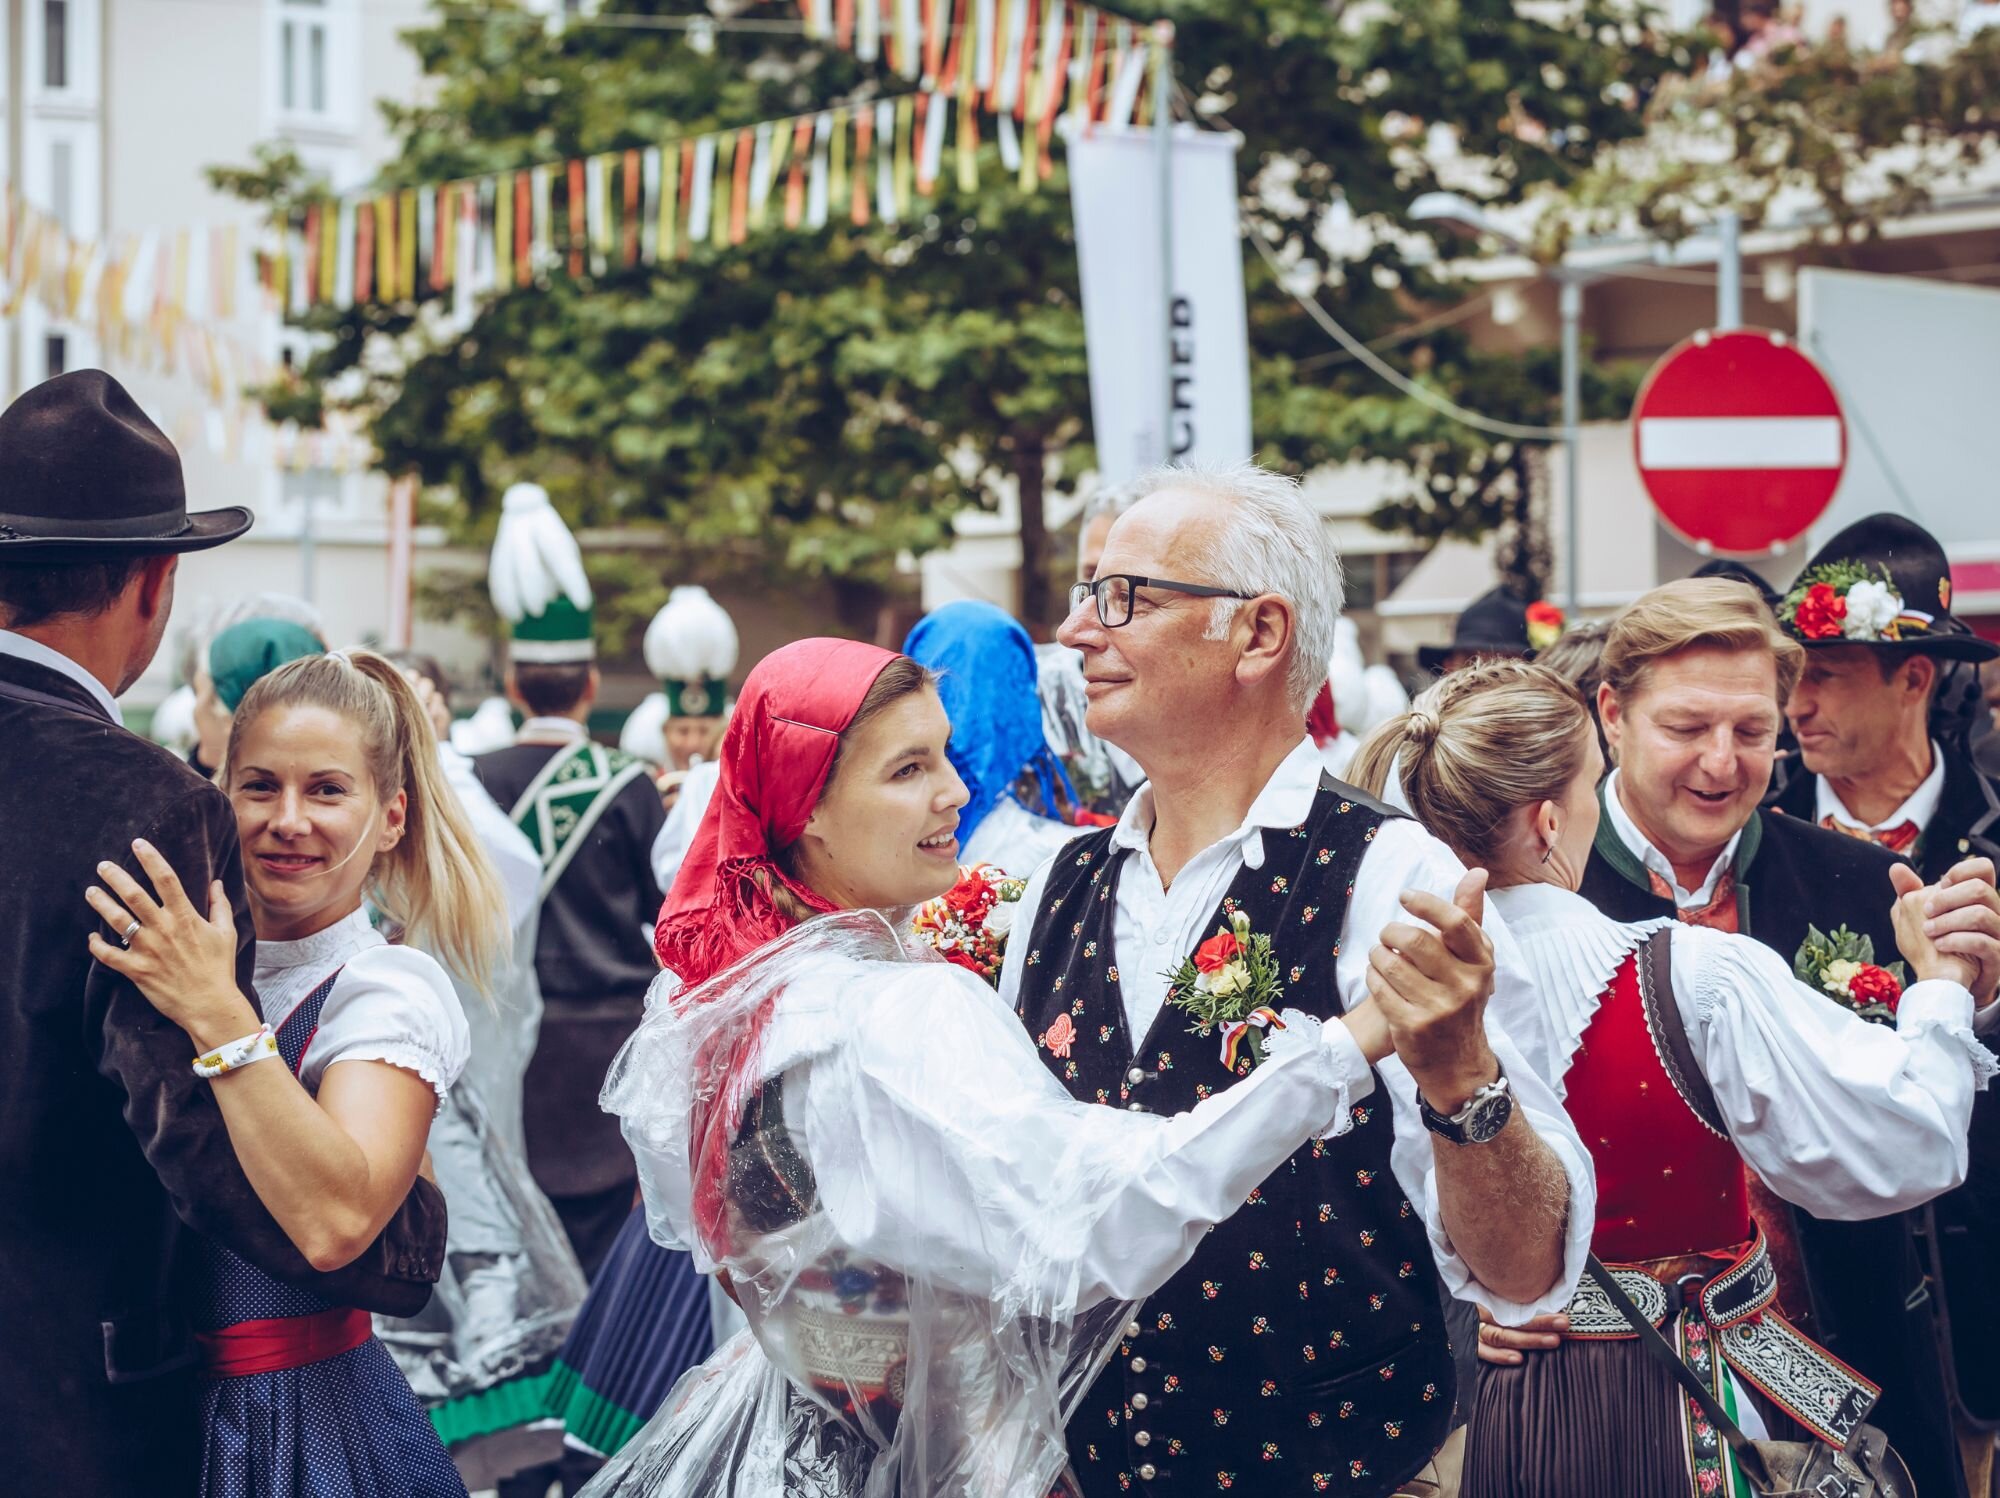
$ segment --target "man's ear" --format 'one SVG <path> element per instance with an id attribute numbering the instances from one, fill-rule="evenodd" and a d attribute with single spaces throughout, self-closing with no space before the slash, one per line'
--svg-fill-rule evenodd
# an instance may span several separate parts
<path id="1" fill-rule="evenodd" d="M 1616 693 L 1609 683 L 1600 683 L 1597 690 L 1597 703 L 1598 717 L 1607 745 L 1614 755 L 1619 748 L 1622 736 L 1622 708 Z"/>
<path id="2" fill-rule="evenodd" d="M 1296 623 L 1290 603 L 1276 595 L 1264 595 L 1247 602 L 1239 611 L 1238 625 L 1247 635 L 1239 670 L 1239 678 L 1249 681 L 1261 680 L 1274 670 L 1283 672 L 1296 631 Z"/>
<path id="3" fill-rule="evenodd" d="M 1901 664 L 1896 674 L 1899 682 L 1905 689 L 1925 701 L 1929 700 L 1937 684 L 1940 673 L 1937 661 L 1929 655 L 1919 653 L 1910 655 Z"/>
<path id="4" fill-rule="evenodd" d="M 601 676 L 598 668 L 594 663 L 589 669 L 588 680 L 583 699 L 583 704 L 587 706 L 595 703 L 599 695 L 601 684 Z"/>
<path id="5" fill-rule="evenodd" d="M 134 581 L 137 591 L 135 600 L 140 620 L 149 622 L 170 605 L 172 586 L 180 557 L 176 554 L 145 558 Z"/>

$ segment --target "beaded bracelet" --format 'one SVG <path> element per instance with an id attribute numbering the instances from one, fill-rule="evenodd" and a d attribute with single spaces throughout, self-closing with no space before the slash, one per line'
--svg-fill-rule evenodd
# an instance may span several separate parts
<path id="1" fill-rule="evenodd" d="M 212 1080 L 244 1066 L 280 1055 L 274 1030 L 267 1023 L 257 1031 L 196 1058 L 191 1067 L 197 1077 Z"/>

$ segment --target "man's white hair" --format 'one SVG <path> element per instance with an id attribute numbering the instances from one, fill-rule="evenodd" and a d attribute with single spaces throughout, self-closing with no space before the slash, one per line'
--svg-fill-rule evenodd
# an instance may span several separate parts
<path id="1" fill-rule="evenodd" d="M 1340 559 L 1324 524 L 1303 498 L 1298 480 L 1247 462 L 1235 464 L 1173 464 L 1151 470 L 1129 486 L 1142 499 L 1166 490 L 1182 490 L 1231 503 L 1230 513 L 1220 522 L 1214 539 L 1194 552 L 1201 575 L 1179 580 L 1211 584 L 1250 596 L 1275 594 L 1291 604 L 1295 626 L 1286 678 L 1292 702 L 1302 716 L 1327 678 L 1344 598 Z M 1233 599 L 1216 599 L 1212 611 L 1207 638 L 1224 639 L 1242 603 Z"/>

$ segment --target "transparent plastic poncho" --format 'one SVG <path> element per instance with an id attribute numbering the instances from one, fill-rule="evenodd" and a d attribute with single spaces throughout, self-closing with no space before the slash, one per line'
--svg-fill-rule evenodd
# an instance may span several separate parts
<path id="1" fill-rule="evenodd" d="M 1047 1069 L 1016 1017 L 979 978 L 946 963 L 881 913 L 846 911 L 809 921 L 690 992 L 657 983 L 647 1017 L 613 1065 L 604 1095 L 637 1156 L 652 1235 L 729 1276 L 750 1326 L 677 1384 L 653 1422 L 587 1488 L 590 1498 L 805 1494 L 815 1498 L 1038 1498 L 1068 1490 L 1064 1416 L 1115 1348 L 1133 1304 L 1186 1262 L 1203 1234 L 1322 1124 L 1330 1132 L 1345 1108 L 1315 1022 L 1300 1014 L 1258 1074 L 1186 1114 L 1168 1117 L 1076 1102 Z"/>
<path id="2" fill-rule="evenodd" d="M 490 994 L 452 977 L 472 1035 L 471 1060 L 433 1121 L 428 1143 L 435 1179 L 449 1207 L 446 1262 L 435 1292 L 425 1309 L 412 1319 L 375 1318 L 375 1329 L 427 1408 L 482 1392 L 547 1362 L 561 1347 L 586 1293 L 587 1283 L 554 1210 L 530 1174 L 522 1152 L 521 1079 L 535 1046 L 543 1004 L 532 963 L 538 924 L 532 915 L 515 932 L 513 949 Z"/>

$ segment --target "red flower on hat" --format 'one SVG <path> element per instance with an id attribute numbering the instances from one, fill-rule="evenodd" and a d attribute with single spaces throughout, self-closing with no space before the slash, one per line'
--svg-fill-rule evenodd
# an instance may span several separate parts
<path id="1" fill-rule="evenodd" d="M 1226 967 L 1237 958 L 1241 950 L 1240 944 L 1234 934 L 1228 931 L 1222 931 L 1198 947 L 1193 958 L 1194 965 L 1201 973 L 1215 973 Z"/>
<path id="2" fill-rule="evenodd" d="M 1837 638 L 1843 634 L 1842 622 L 1847 612 L 1845 600 L 1837 594 L 1830 584 L 1822 582 L 1811 586 L 1798 606 L 1795 615 L 1795 625 L 1801 635 L 1814 640 Z"/>
<path id="3" fill-rule="evenodd" d="M 1565 623 L 1565 616 L 1560 608 L 1546 601 L 1537 601 L 1528 605 L 1524 615 L 1530 646 L 1538 652 L 1554 644 L 1561 636 Z"/>
<path id="4" fill-rule="evenodd" d="M 1892 974 L 1880 967 L 1870 964 L 1862 967 L 1849 981 L 1848 993 L 1859 1006 L 1879 1002 L 1893 1013 L 1898 1006 L 1902 992 L 1901 986 Z"/>

